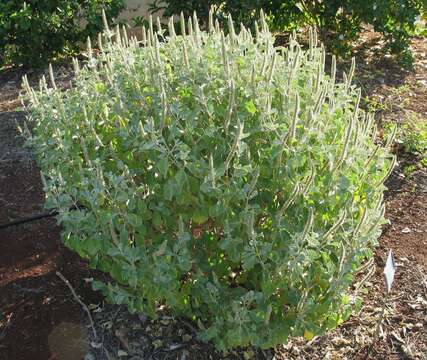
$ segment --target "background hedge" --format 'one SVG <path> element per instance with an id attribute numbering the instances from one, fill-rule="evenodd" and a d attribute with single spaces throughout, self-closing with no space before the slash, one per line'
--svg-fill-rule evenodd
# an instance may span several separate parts
<path id="1" fill-rule="evenodd" d="M 84 42 L 88 36 L 94 36 L 102 29 L 101 12 L 103 7 L 110 18 L 116 17 L 124 5 L 123 0 L 33 0 L 25 2 L 18 0 L 0 1 L 0 66 L 7 64 L 37 66 L 52 60 L 59 54 L 71 52 L 78 48 L 79 43 Z"/>

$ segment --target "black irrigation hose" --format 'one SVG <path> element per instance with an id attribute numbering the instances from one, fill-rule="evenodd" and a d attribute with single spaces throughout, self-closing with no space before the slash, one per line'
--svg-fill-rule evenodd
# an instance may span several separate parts
<path id="1" fill-rule="evenodd" d="M 44 212 L 24 218 L 7 223 L 3 224 L 0 224 L 0 229 L 4 229 L 10 227 L 19 225 L 34 221 L 45 218 L 56 216 L 59 212 L 55 210 L 53 211 L 48 211 Z"/>
<path id="2" fill-rule="evenodd" d="M 53 209 L 48 211 L 47 211 L 21 219 L 12 221 L 8 223 L 2 224 L 0 224 L 0 229 L 4 229 L 9 227 L 16 226 L 41 219 L 53 217 L 59 214 L 58 210 Z M 82 208 L 84 208 L 84 206 L 78 205 L 74 205 L 68 210 L 73 211 L 71 210 L 76 210 Z"/>

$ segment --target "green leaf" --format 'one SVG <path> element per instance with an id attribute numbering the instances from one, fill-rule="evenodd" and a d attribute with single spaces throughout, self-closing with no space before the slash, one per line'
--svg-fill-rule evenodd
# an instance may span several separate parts
<path id="1" fill-rule="evenodd" d="M 163 178 L 166 178 L 167 172 L 169 168 L 169 163 L 166 157 L 164 157 L 160 159 L 160 160 L 157 164 L 159 171 Z"/>
<path id="2" fill-rule="evenodd" d="M 101 291 L 106 289 L 107 287 L 108 286 L 104 283 L 100 281 L 97 280 L 93 280 L 91 284 L 93 290 L 97 291 L 101 290 Z"/>
<path id="3" fill-rule="evenodd" d="M 173 198 L 176 190 L 175 189 L 175 185 L 173 182 L 169 181 L 165 184 L 164 189 L 164 196 L 166 200 L 171 201 Z"/>
<path id="4" fill-rule="evenodd" d="M 252 115 L 256 113 L 257 109 L 255 105 L 252 100 L 245 102 L 245 109 Z"/>
<path id="5" fill-rule="evenodd" d="M 127 218 L 130 224 L 135 228 L 140 227 L 142 225 L 142 221 L 141 217 L 137 216 L 136 214 L 130 213 L 127 216 Z"/>
<path id="6" fill-rule="evenodd" d="M 175 177 L 177 185 L 178 185 L 178 190 L 181 192 L 187 181 L 187 176 L 184 169 L 182 167 L 177 173 Z"/>
<path id="7" fill-rule="evenodd" d="M 306 340 L 312 340 L 314 336 L 314 335 L 315 334 L 310 331 L 306 329 L 304 331 L 304 335 L 303 335 Z"/>
<path id="8" fill-rule="evenodd" d="M 153 224 L 157 229 L 161 229 L 162 225 L 163 225 L 163 221 L 161 216 L 159 212 L 155 212 L 153 215 L 152 222 L 153 220 Z"/>
<path id="9" fill-rule="evenodd" d="M 246 249 L 242 256 L 242 265 L 245 271 L 248 271 L 253 269 L 254 267 L 258 262 L 258 260 L 255 253 L 251 250 L 250 249 Z"/>
<path id="10" fill-rule="evenodd" d="M 205 223 L 208 219 L 209 217 L 207 213 L 203 211 L 199 210 L 195 210 L 197 211 L 193 212 L 192 219 L 195 224 L 201 224 Z"/>
<path id="11" fill-rule="evenodd" d="M 152 256 L 156 257 L 164 255 L 166 250 L 167 244 L 167 240 L 165 240 L 160 246 L 158 250 L 152 254 L 154 255 Z"/>

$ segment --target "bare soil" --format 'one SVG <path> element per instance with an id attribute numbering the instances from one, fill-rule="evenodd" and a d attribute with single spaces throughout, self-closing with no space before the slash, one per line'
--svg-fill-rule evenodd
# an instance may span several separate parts
<path id="1" fill-rule="evenodd" d="M 64 321 L 82 323 L 82 309 L 73 299 L 66 285 L 54 274 L 58 269 L 74 284 L 76 291 L 88 301 L 96 302 L 100 300 L 99 294 L 92 292 L 83 279 L 92 276 L 94 272 L 89 270 L 85 262 L 60 244 L 60 228 L 53 217 L 0 230 L 0 360 L 48 359 L 52 356 L 48 344 L 48 336 L 54 326 Z M 0 225 L 43 212 L 44 196 L 41 183 L 39 170 L 29 150 L 25 148 L 23 138 L 19 136 L 18 127 L 23 125 L 25 114 L 16 108 L 21 105 L 18 96 L 22 74 L 18 71 L 6 71 L 0 75 Z M 41 73 L 35 73 L 35 78 Z"/>
<path id="2" fill-rule="evenodd" d="M 52 217 L 0 230 L 0 360 L 58 360 L 66 358 L 50 342 L 52 329 L 63 323 L 82 324 L 87 327 L 88 337 L 92 343 L 87 359 L 273 359 L 427 359 L 427 170 L 418 165 L 418 170 L 408 177 L 402 174 L 405 162 L 415 162 L 413 154 L 398 153 L 400 165 L 388 182 L 389 190 L 386 197 L 386 216 L 391 222 L 385 226 L 373 262 L 360 276 L 359 281 L 366 275 L 363 307 L 337 329 L 308 342 L 302 339 L 292 339 L 288 344 L 269 351 L 242 349 L 226 354 L 217 353 L 211 344 L 197 342 L 193 325 L 182 319 L 173 319 L 164 314 L 153 322 L 141 315 L 131 315 L 121 307 L 104 304 L 100 295 L 92 291 L 86 279 L 106 276 L 89 269 L 86 262 L 60 244 L 60 228 Z M 0 225 L 30 215 L 43 211 L 44 196 L 38 169 L 16 128 L 23 124 L 25 114 L 18 109 L 20 102 L 18 97 L 22 72 L 14 70 L 4 70 L 0 75 Z M 404 71 L 388 58 L 374 52 L 380 41 L 375 33 L 368 32 L 363 35 L 363 44 L 356 53 L 358 69 L 355 79 L 366 94 L 383 106 L 376 114 L 380 125 L 384 120 L 402 122 L 409 115 L 415 115 L 419 121 L 427 121 L 427 39 L 414 39 L 415 66 L 413 71 Z M 397 269 L 395 286 L 389 298 L 385 299 L 382 272 L 386 255 L 390 248 L 396 253 Z M 95 339 L 88 325 L 87 317 L 66 286 L 54 273 L 59 270 L 70 282 L 79 296 L 91 309 L 98 335 Z M 385 300 L 386 310 L 380 338 L 374 339 L 374 332 Z M 65 87 L 69 79 L 68 67 L 57 67 L 58 78 Z M 30 80 L 34 82 L 41 74 L 40 70 L 30 73 Z"/>

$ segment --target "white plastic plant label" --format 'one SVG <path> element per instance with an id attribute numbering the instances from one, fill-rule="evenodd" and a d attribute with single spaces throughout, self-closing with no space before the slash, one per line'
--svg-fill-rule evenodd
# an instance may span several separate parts
<path id="1" fill-rule="evenodd" d="M 396 271 L 396 267 L 392 250 L 389 250 L 388 257 L 387 256 L 386 264 L 384 268 L 384 273 L 386 288 L 388 294 L 391 290 L 394 279 L 395 271 Z"/>

